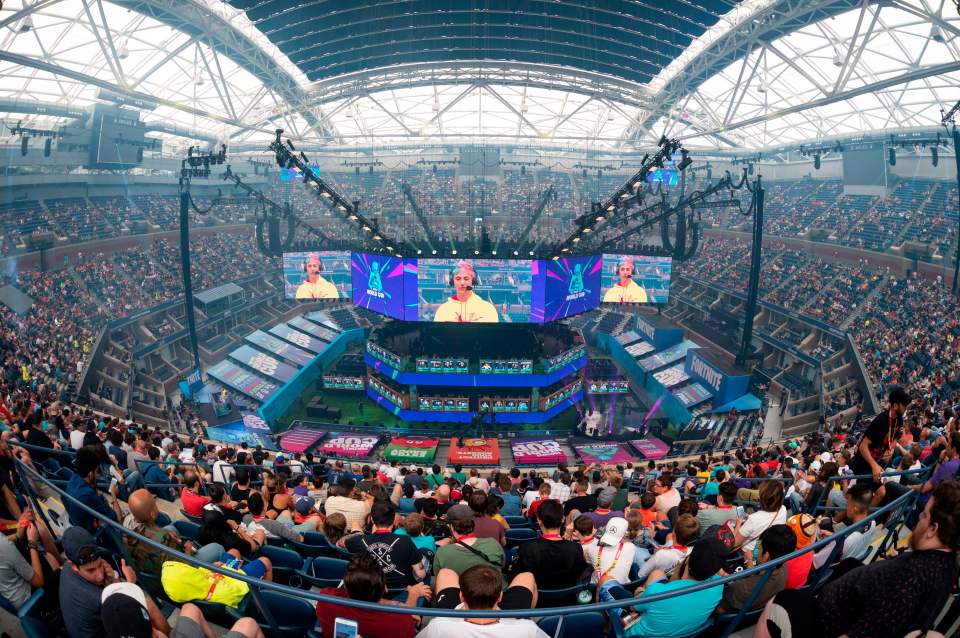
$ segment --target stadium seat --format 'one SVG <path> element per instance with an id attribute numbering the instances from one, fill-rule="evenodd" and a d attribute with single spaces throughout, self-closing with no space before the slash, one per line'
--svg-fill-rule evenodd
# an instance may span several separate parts
<path id="1" fill-rule="evenodd" d="M 203 521 L 202 517 L 199 517 L 188 514 L 182 509 L 180 509 L 180 514 L 188 521 L 196 524 L 201 525 Z"/>
<path id="2" fill-rule="evenodd" d="M 582 591 L 589 591 L 592 595 L 596 589 L 595 585 L 587 583 L 579 583 L 571 587 L 556 589 L 538 589 L 538 593 L 537 608 L 543 608 L 556 607 L 577 604 L 577 595 Z"/>
<path id="3" fill-rule="evenodd" d="M 298 553 L 292 550 L 268 545 L 263 545 L 254 556 L 259 557 L 265 557 L 269 559 L 273 566 L 273 577 L 274 581 L 286 584 L 291 583 L 291 578 L 303 567 L 303 560 Z"/>
<path id="4" fill-rule="evenodd" d="M 317 618 L 314 605 L 305 600 L 276 592 L 265 590 L 258 593 L 257 597 L 264 606 L 277 625 L 278 631 L 274 630 L 259 606 L 257 599 L 251 599 L 243 612 L 255 619 L 266 636 L 273 638 L 301 638 L 305 635 L 309 638 L 319 638 L 320 634 L 317 628 Z M 238 611 L 230 609 L 229 613 L 236 619 L 243 617 Z"/>
<path id="5" fill-rule="evenodd" d="M 504 516 L 504 519 L 511 529 L 522 528 L 528 528 L 532 527 L 532 523 L 528 518 L 520 516 Z"/>
<path id="6" fill-rule="evenodd" d="M 303 563 L 299 573 L 306 583 L 320 588 L 337 586 L 341 581 L 347 567 L 348 561 L 340 559 L 324 557 L 307 558 Z"/>
<path id="7" fill-rule="evenodd" d="M 551 616 L 542 618 L 536 623 L 540 629 L 553 638 L 585 638 L 595 636 L 602 636 L 606 618 L 600 612 L 585 612 L 562 617 L 558 616 Z M 558 624 L 561 631 L 557 632 Z"/>
<path id="8" fill-rule="evenodd" d="M 174 525 L 179 535 L 185 540 L 195 541 L 199 535 L 200 525 L 189 521 L 175 521 Z"/>
<path id="9" fill-rule="evenodd" d="M 537 530 L 519 528 L 521 529 L 508 529 L 505 531 L 506 539 L 506 547 L 510 548 L 517 547 L 522 544 L 533 540 L 537 538 L 538 534 Z"/>

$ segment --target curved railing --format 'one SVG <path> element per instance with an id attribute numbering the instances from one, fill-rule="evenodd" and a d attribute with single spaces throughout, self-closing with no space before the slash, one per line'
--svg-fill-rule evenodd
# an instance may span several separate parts
<path id="1" fill-rule="evenodd" d="M 369 611 L 430 617 L 437 616 L 471 618 L 520 618 L 561 617 L 554 634 L 559 635 L 562 630 L 564 617 L 585 612 L 605 612 L 639 604 L 647 604 L 692 593 L 756 575 L 760 576 L 748 599 L 736 614 L 732 614 L 728 624 L 722 631 L 722 637 L 729 636 L 744 618 L 772 573 L 777 567 L 807 552 L 815 552 L 833 543 L 827 566 L 833 564 L 842 549 L 844 537 L 881 517 L 890 515 L 887 525 L 888 536 L 893 535 L 915 503 L 918 494 L 911 490 L 886 506 L 874 511 L 859 523 L 785 556 L 740 572 L 666 593 L 591 604 L 521 610 L 451 610 L 372 603 L 318 593 L 258 579 L 202 562 L 128 529 L 116 521 L 105 517 L 73 498 L 57 485 L 18 459 L 17 470 L 27 496 L 35 510 L 54 532 L 40 504 L 39 486 L 56 494 L 64 504 L 69 503 L 94 518 L 119 541 L 124 536 L 134 537 L 140 543 L 192 566 L 205 568 L 220 575 L 242 581 L 248 585 L 251 599 L 274 632 L 279 633 L 279 625 L 260 595 L 260 591 L 272 591 L 309 601 L 330 603 Z M 126 552 L 126 544 L 118 541 L 116 545 L 122 554 Z M 816 586 L 818 578 L 807 585 Z M 128 559 L 128 564 L 135 565 L 134 561 Z"/>

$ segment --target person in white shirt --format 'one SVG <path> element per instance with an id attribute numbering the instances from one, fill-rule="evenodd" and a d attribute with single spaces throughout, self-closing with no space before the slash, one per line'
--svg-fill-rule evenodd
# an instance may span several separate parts
<path id="1" fill-rule="evenodd" d="M 571 493 L 570 482 L 571 484 L 571 475 L 566 472 L 561 472 L 559 481 L 549 481 L 551 488 L 550 498 L 557 500 L 562 504 L 569 500 Z"/>
<path id="2" fill-rule="evenodd" d="M 787 512 L 783 505 L 785 492 L 782 481 L 777 480 L 767 480 L 762 482 L 758 491 L 761 509 L 752 513 L 743 520 L 738 518 L 734 532 L 736 545 L 739 545 L 748 558 L 752 556 L 758 538 L 768 528 L 777 524 L 786 524 Z"/>
<path id="3" fill-rule="evenodd" d="M 615 585 L 623 585 L 630 582 L 629 574 L 634 562 L 634 556 L 636 552 L 636 546 L 628 540 L 623 541 L 628 527 L 628 522 L 623 517 L 614 517 L 609 520 L 604 529 L 604 533 L 597 544 L 589 544 L 584 547 L 585 559 L 595 567 L 590 581 L 599 586 L 608 588 Z"/>
<path id="4" fill-rule="evenodd" d="M 689 544 L 698 538 L 700 529 L 698 520 L 691 514 L 684 514 L 679 516 L 673 530 L 668 536 L 668 544 L 656 550 L 652 556 L 640 565 L 637 579 L 643 581 L 656 569 L 668 574 L 690 553 Z"/>
<path id="5" fill-rule="evenodd" d="M 74 427 L 70 434 L 69 440 L 70 446 L 73 450 L 79 450 L 83 445 L 83 441 L 86 434 L 86 424 L 81 420 L 79 420 L 74 423 Z"/>
<path id="6" fill-rule="evenodd" d="M 579 542 L 584 552 L 585 561 L 590 562 L 590 556 L 596 553 L 595 547 L 599 544 L 599 539 L 596 538 L 594 525 L 591 517 L 581 514 L 574 520 L 569 532 L 571 540 L 575 540 Z"/>
<path id="7" fill-rule="evenodd" d="M 305 472 L 305 467 L 300 458 L 300 452 L 294 454 L 293 458 L 286 464 L 290 471 L 292 476 L 297 476 Z"/>
<path id="8" fill-rule="evenodd" d="M 438 608 L 467 610 L 532 609 L 536 607 L 537 587 L 534 577 L 529 571 L 516 576 L 507 589 L 503 591 L 503 578 L 500 571 L 489 565 L 479 564 L 467 569 L 458 577 L 456 571 L 444 568 L 436 575 L 434 607 Z M 532 620 L 508 618 L 452 618 L 438 617 L 431 620 L 423 630 L 417 634 L 417 638 L 446 638 L 453 636 L 460 638 L 550 638 Z"/>
<path id="9" fill-rule="evenodd" d="M 467 482 L 472 488 L 485 492 L 489 492 L 489 483 L 487 479 L 479 476 L 479 472 L 475 469 L 470 469 L 470 477 Z"/>
<path id="10" fill-rule="evenodd" d="M 846 518 L 845 522 L 848 527 L 857 525 L 868 516 L 873 493 L 872 485 L 860 482 L 851 487 L 847 493 Z M 858 558 L 865 553 L 882 528 L 877 527 L 875 521 L 871 521 L 868 527 L 855 530 L 845 537 L 841 553 L 833 558 L 836 562 L 848 558 Z M 816 570 L 825 565 L 830 558 L 836 543 L 829 543 L 818 551 L 814 556 L 813 565 Z M 826 536 L 831 533 L 823 529 L 820 536 Z"/>
<path id="11" fill-rule="evenodd" d="M 213 481 L 222 484 L 228 488 L 233 483 L 235 474 L 234 468 L 230 464 L 228 460 L 228 452 L 227 448 L 221 448 L 216 455 L 218 459 L 214 464 L 211 472 Z"/>

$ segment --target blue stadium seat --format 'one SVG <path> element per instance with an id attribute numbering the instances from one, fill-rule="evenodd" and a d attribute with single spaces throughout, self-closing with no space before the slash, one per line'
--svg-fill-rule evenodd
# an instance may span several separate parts
<path id="1" fill-rule="evenodd" d="M 605 622 L 604 614 L 597 612 L 586 612 L 566 616 L 562 618 L 562 625 L 560 616 L 551 616 L 542 618 L 536 623 L 539 628 L 553 638 L 585 638 L 595 636 L 602 636 Z M 557 633 L 558 624 L 561 624 L 559 633 Z"/>
<path id="2" fill-rule="evenodd" d="M 265 557 L 269 559 L 273 565 L 273 577 L 274 581 L 286 584 L 290 582 L 293 575 L 297 574 L 303 565 L 303 560 L 298 553 L 289 549 L 267 545 L 263 545 L 254 556 L 259 557 Z"/>
<path id="3" fill-rule="evenodd" d="M 522 544 L 533 540 L 537 538 L 538 534 L 537 530 L 519 528 L 521 529 L 509 529 L 505 531 L 506 539 L 506 546 L 509 548 L 517 547 Z"/>
<path id="4" fill-rule="evenodd" d="M 251 600 L 245 610 L 245 614 L 255 619 L 266 636 L 273 638 L 301 638 L 305 635 L 309 638 L 319 638 L 320 634 L 316 627 L 317 619 L 314 605 L 305 600 L 272 591 L 265 590 L 258 593 L 259 599 L 277 624 L 278 631 L 274 631 L 259 607 L 256 600 Z M 237 619 L 244 616 L 238 612 L 231 609 L 230 613 Z"/>
<path id="5" fill-rule="evenodd" d="M 347 567 L 348 561 L 341 559 L 325 557 L 313 557 L 305 560 L 299 573 L 305 582 L 320 588 L 337 586 L 342 579 Z"/>
<path id="6" fill-rule="evenodd" d="M 174 525 L 179 535 L 185 540 L 195 541 L 199 535 L 200 525 L 189 521 L 175 521 Z"/>
<path id="7" fill-rule="evenodd" d="M 532 527 L 531 520 L 522 516 L 504 516 L 503 518 L 510 527 L 510 529 L 521 528 L 528 528 Z"/>
<path id="8" fill-rule="evenodd" d="M 202 517 L 199 517 L 188 514 L 182 509 L 180 509 L 180 514 L 188 521 L 196 524 L 201 525 L 203 521 Z"/>
<path id="9" fill-rule="evenodd" d="M 557 589 L 538 589 L 538 593 L 537 608 L 546 608 L 577 604 L 577 595 L 582 591 L 587 591 L 591 592 L 591 598 L 596 589 L 595 585 L 588 583 L 579 583 L 573 586 Z"/>

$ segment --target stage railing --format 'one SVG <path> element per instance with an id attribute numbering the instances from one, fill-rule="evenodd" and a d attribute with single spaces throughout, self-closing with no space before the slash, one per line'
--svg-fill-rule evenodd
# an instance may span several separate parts
<path id="1" fill-rule="evenodd" d="M 373 603 L 319 593 L 261 580 L 200 561 L 126 528 L 120 523 L 104 516 L 72 497 L 55 484 L 18 459 L 16 465 L 25 493 L 35 511 L 54 533 L 42 504 L 39 487 L 56 494 L 64 504 L 68 502 L 95 518 L 103 529 L 112 534 L 116 546 L 132 566 L 136 564 L 126 552 L 126 543 L 122 542 L 124 536 L 135 538 L 138 542 L 194 567 L 202 567 L 222 576 L 242 581 L 248 585 L 251 599 L 276 636 L 280 634 L 280 626 L 261 596 L 261 591 L 271 591 L 313 602 L 333 603 L 342 606 L 376 612 L 431 617 L 437 616 L 465 618 L 535 618 L 560 617 L 553 636 L 560 636 L 563 630 L 563 620 L 566 616 L 588 612 L 609 612 L 635 605 L 648 604 L 723 585 L 733 581 L 757 575 L 758 580 L 746 602 L 721 631 L 721 638 L 727 638 L 743 620 L 772 573 L 777 567 L 807 552 L 815 552 L 834 543 L 826 565 L 833 565 L 843 546 L 843 540 L 849 534 L 888 514 L 899 523 L 915 505 L 917 493 L 911 490 L 886 506 L 870 514 L 860 522 L 790 554 L 731 575 L 716 578 L 670 592 L 607 602 L 549 608 L 518 610 L 452 610 Z M 816 586 L 824 575 L 823 571 L 813 576 L 807 586 Z M 620 622 L 615 613 L 612 622 Z"/>

